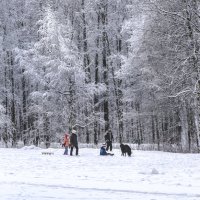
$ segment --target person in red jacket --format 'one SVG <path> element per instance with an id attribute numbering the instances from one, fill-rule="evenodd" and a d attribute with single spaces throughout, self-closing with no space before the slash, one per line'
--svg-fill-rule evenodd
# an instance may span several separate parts
<path id="1" fill-rule="evenodd" d="M 65 148 L 64 155 L 68 155 L 68 150 L 70 143 L 70 138 L 68 134 L 66 133 L 64 137 L 64 140 L 63 145 Z"/>

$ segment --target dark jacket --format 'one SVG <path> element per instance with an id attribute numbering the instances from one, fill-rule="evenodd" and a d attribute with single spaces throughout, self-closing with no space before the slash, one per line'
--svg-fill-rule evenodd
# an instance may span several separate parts
<path id="1" fill-rule="evenodd" d="M 105 136 L 105 141 L 113 141 L 113 136 L 111 131 L 108 131 L 106 135 Z"/>
<path id="2" fill-rule="evenodd" d="M 102 146 L 100 149 L 100 155 L 107 155 L 106 149 Z"/>
<path id="3" fill-rule="evenodd" d="M 74 133 L 72 133 L 70 137 L 70 144 L 73 146 L 78 146 L 78 144 L 77 135 Z"/>

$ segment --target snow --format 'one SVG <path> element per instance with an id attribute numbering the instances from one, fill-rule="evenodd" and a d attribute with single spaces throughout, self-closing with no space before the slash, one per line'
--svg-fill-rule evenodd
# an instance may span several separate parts
<path id="1" fill-rule="evenodd" d="M 106 199 L 120 200 L 124 199 L 147 200 L 200 200 L 200 172 L 199 168 L 200 162 L 200 154 L 179 154 L 150 151 L 133 151 L 133 157 L 122 157 L 119 149 L 113 149 L 115 156 L 99 156 L 99 149 L 83 148 L 80 149 L 80 156 L 63 156 L 64 149 L 48 149 L 46 150 L 32 146 L 19 149 L 0 149 L 0 200 L 55 200 L 85 199 L 89 200 Z M 41 154 L 44 152 L 53 152 L 53 154 L 47 155 Z"/>

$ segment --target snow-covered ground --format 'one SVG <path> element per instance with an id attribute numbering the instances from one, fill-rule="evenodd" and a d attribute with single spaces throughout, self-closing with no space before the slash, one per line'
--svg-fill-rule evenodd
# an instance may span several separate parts
<path id="1" fill-rule="evenodd" d="M 63 156 L 64 149 L 53 149 L 45 150 L 33 148 L 11 149 L 6 149 L 0 148 L 0 200 L 68 200 L 75 199 L 100 200 L 105 199 L 122 200 L 126 199 L 143 200 L 200 200 L 200 154 L 179 154 L 150 151 L 134 151 L 132 157 L 122 157 L 119 149 L 114 149 L 115 156 L 99 156 L 99 149 L 94 149 L 84 148 L 80 149 L 80 156 Z M 55 153 L 52 155 L 42 155 L 45 151 Z"/>

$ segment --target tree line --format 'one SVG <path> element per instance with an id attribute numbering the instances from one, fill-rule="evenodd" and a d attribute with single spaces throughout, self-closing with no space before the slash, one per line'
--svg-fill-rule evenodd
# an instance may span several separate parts
<path id="1" fill-rule="evenodd" d="M 42 142 L 48 145 L 52 142 L 58 142 L 66 131 L 69 132 L 73 129 L 77 129 L 80 142 L 97 144 L 103 141 L 105 132 L 112 130 L 115 142 L 143 144 L 155 144 L 158 150 L 171 150 L 175 147 L 181 152 L 200 152 L 199 108 L 200 104 L 199 90 L 200 86 L 199 75 L 199 54 L 200 14 L 199 10 L 200 2 L 196 0 L 80 0 L 73 1 L 69 0 L 1 0 L 0 5 L 0 121 L 0 139 L 5 145 L 15 147 L 19 141 L 23 141 L 24 145 L 33 144 L 38 145 Z"/>

